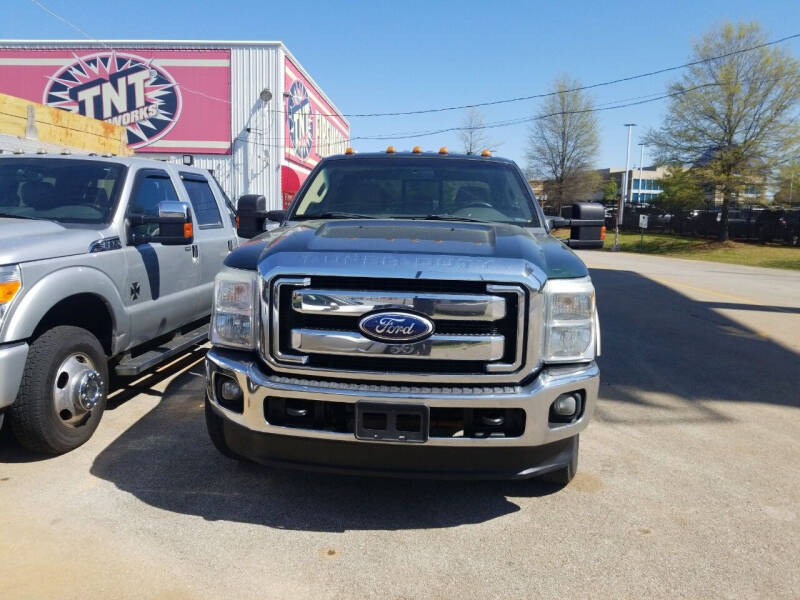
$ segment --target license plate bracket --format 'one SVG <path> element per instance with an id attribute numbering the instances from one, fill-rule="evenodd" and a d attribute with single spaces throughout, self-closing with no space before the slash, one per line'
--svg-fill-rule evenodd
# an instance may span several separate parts
<path id="1" fill-rule="evenodd" d="M 427 441 L 428 437 L 429 409 L 424 405 L 363 402 L 357 402 L 355 413 L 356 422 L 355 435 L 357 439 L 375 441 L 413 442 L 419 443 Z"/>

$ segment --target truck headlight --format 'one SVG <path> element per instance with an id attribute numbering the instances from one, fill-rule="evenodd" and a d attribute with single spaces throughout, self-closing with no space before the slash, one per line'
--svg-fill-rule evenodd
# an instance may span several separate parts
<path id="1" fill-rule="evenodd" d="M 214 303 L 211 324 L 211 343 L 216 345 L 240 349 L 254 350 L 257 346 L 258 310 L 257 273 L 230 269 L 220 272 L 215 280 Z"/>
<path id="2" fill-rule="evenodd" d="M 596 338 L 597 320 L 594 289 L 590 279 L 588 277 L 577 279 L 554 279 L 547 282 L 544 289 L 546 318 L 544 361 L 550 363 L 589 362 L 595 358 L 597 342 Z"/>
<path id="3" fill-rule="evenodd" d="M 11 303 L 18 294 L 22 285 L 22 281 L 19 266 L 15 265 L 0 266 L 0 322 L 2 320 Z"/>

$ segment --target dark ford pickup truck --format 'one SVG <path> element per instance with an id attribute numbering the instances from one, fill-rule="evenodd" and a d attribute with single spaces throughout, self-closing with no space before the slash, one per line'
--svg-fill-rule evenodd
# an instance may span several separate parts
<path id="1" fill-rule="evenodd" d="M 542 477 L 561 484 L 569 482 L 577 468 L 579 435 L 592 415 L 598 392 L 599 331 L 593 284 L 583 263 L 567 246 L 550 235 L 544 215 L 518 167 L 511 161 L 482 156 L 389 153 L 339 156 L 324 159 L 309 176 L 288 211 L 266 211 L 264 197 L 243 197 L 239 203 L 240 229 L 263 230 L 264 218 L 282 223 L 232 253 L 216 279 L 207 379 L 206 421 L 212 442 L 227 456 L 283 466 L 385 475 L 484 478 Z"/>

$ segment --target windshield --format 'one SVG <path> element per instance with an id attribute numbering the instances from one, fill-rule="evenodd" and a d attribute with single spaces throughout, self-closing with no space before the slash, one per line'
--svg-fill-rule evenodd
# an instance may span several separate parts
<path id="1" fill-rule="evenodd" d="M 448 219 L 511 223 L 519 225 L 539 226 L 538 220 L 531 196 L 517 170 L 511 164 L 470 159 L 413 158 L 365 159 L 332 160 L 316 173 L 302 195 L 295 203 L 291 219 L 334 218 L 338 217 Z"/>
<path id="2" fill-rule="evenodd" d="M 6 158 L 0 160 L 0 216 L 51 220 L 66 223 L 105 224 L 109 223 L 113 214 L 119 190 L 123 182 L 125 167 L 119 164 L 91 160 Z"/>

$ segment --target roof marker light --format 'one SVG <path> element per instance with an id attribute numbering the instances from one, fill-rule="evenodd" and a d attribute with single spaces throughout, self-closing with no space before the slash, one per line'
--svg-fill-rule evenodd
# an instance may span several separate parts
<path id="1" fill-rule="evenodd" d="M 490 157 L 492 156 L 490 150 L 486 149 L 484 149 L 483 151 L 482 149 L 481 156 L 484 157 Z"/>
<path id="2" fill-rule="evenodd" d="M 388 154 L 392 154 L 395 153 L 395 150 L 394 146 L 388 146 L 386 150 L 387 155 Z"/>
<path id="3" fill-rule="evenodd" d="M 412 150 L 412 153 L 417 154 L 422 153 L 422 150 L 420 146 L 414 146 Z"/>
<path id="4" fill-rule="evenodd" d="M 356 153 L 352 147 L 347 147 L 344 153 L 347 155 L 351 155 Z"/>
<path id="5" fill-rule="evenodd" d="M 439 154 L 445 155 L 449 153 L 447 147 L 443 146 L 439 149 Z"/>

